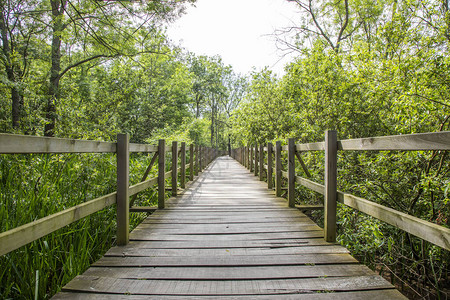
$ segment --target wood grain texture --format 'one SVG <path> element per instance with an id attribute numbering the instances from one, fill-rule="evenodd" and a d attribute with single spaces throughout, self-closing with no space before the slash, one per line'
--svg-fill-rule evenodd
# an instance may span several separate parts
<path id="1" fill-rule="evenodd" d="M 15 228 L 5 232 L 0 233 L 0 255 L 3 255 L 42 237 L 85 217 L 101 210 L 116 203 L 116 192 L 100 197 L 51 215 L 21 226 Z"/>
<path id="2" fill-rule="evenodd" d="M 395 300 L 406 299 L 401 293 L 393 289 L 380 289 L 378 290 L 354 291 L 334 293 L 329 291 L 326 292 L 316 291 L 305 292 L 301 294 L 297 293 L 269 295 L 236 295 L 232 297 L 228 295 L 191 296 L 187 295 L 182 296 L 183 299 L 199 299 L 204 300 L 227 299 L 235 299 L 250 300 L 248 299 L 283 300 L 358 300 L 362 299 L 379 300 Z M 157 299 L 172 300 L 179 300 L 181 296 L 161 295 L 144 295 L 122 294 L 102 294 L 87 292 L 70 292 L 72 293 L 62 292 L 51 298 L 57 300 L 65 300 L 69 299 L 78 300 L 149 300 Z"/>
<path id="3" fill-rule="evenodd" d="M 6 154 L 33 153 L 98 153 L 107 152 L 111 153 L 116 152 L 116 143 L 108 142 L 82 140 L 55 138 L 8 134 L 0 133 L 0 153 Z"/>
<path id="4" fill-rule="evenodd" d="M 450 131 L 442 131 L 442 132 L 411 134 L 391 136 L 365 138 L 346 140 L 342 140 L 338 142 L 338 149 L 341 150 L 359 150 L 357 151 L 366 150 L 410 150 L 414 151 L 423 150 L 450 150 Z"/>
<path id="5" fill-rule="evenodd" d="M 165 209 L 156 211 L 130 233 L 129 245 L 113 247 L 88 270 L 65 286 L 62 293 L 56 295 L 55 299 L 81 299 L 80 292 L 88 299 L 97 297 L 135 299 L 142 297 L 149 299 L 235 299 L 281 299 L 295 295 L 294 299 L 330 299 L 321 297 L 333 294 L 333 299 L 343 299 L 338 295 L 345 295 L 345 299 L 373 298 L 379 295 L 393 299 L 404 299 L 389 283 L 353 258 L 344 247 L 323 240 L 323 230 L 298 209 L 287 207 L 285 199 L 280 198 L 248 170 L 229 157 L 221 157 L 214 161 L 180 194 L 167 200 Z"/>

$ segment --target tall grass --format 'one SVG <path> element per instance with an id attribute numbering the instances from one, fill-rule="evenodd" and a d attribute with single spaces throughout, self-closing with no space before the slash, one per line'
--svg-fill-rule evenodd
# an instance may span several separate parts
<path id="1" fill-rule="evenodd" d="M 60 211 L 116 190 L 116 156 L 111 154 L 61 154 L 57 155 L 0 155 L 0 232 L 5 231 Z M 0 257 L 0 299 L 47 299 L 60 290 L 63 285 L 88 268 L 89 265 L 101 257 L 115 242 L 116 226 L 115 205 L 76 222 L 38 240 Z M 147 155 L 132 155 L 130 163 L 130 184 L 138 183 L 150 160 Z M 150 189 L 140 194 L 137 201 L 151 205 L 156 191 Z M 146 214 L 130 214 L 130 230 L 141 222 Z"/>

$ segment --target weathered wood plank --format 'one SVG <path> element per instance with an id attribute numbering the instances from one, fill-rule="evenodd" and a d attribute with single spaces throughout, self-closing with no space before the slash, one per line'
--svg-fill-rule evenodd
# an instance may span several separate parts
<path id="1" fill-rule="evenodd" d="M 129 211 L 132 212 L 146 212 L 148 213 L 156 211 L 159 208 L 155 206 L 132 206 L 134 207 L 130 207 Z"/>
<path id="2" fill-rule="evenodd" d="M 296 151 L 323 151 L 325 148 L 325 143 L 323 142 L 318 142 L 314 143 L 298 144 L 296 146 Z"/>
<path id="3" fill-rule="evenodd" d="M 290 247 L 256 248 L 214 248 L 206 249 L 202 248 L 192 249 L 152 249 L 136 248 L 127 250 L 122 247 L 112 247 L 104 256 L 149 257 L 171 257 L 176 256 L 176 257 L 199 256 L 212 256 L 221 257 L 219 256 L 246 255 L 258 256 L 265 255 L 293 255 L 318 254 L 349 253 L 347 249 L 341 246 L 334 245 L 332 246 L 312 246 Z"/>
<path id="4" fill-rule="evenodd" d="M 318 231 L 296 232 L 281 232 L 263 233 L 241 234 L 222 234 L 218 235 L 210 234 L 211 235 L 203 234 L 178 234 L 180 235 L 173 234 L 164 234 L 150 233 L 142 231 L 134 231 L 130 233 L 130 240 L 139 240 L 143 241 L 160 240 L 158 241 L 167 240 L 192 240 L 192 241 L 205 239 L 216 240 L 265 240 L 285 238 L 289 239 L 308 238 L 314 238 L 323 237 L 323 230 Z"/>
<path id="5" fill-rule="evenodd" d="M 367 266 L 352 264 L 344 264 L 342 265 L 325 265 L 309 266 L 305 265 L 285 266 L 241 267 L 203 267 L 189 268 L 171 267 L 141 268 L 138 270 L 128 267 L 119 268 L 109 267 L 98 267 L 92 268 L 83 274 L 85 276 L 92 276 L 118 278 L 143 279 L 153 279 L 178 280 L 182 279 L 209 280 L 231 280 L 266 279 L 308 278 L 315 277 L 340 277 L 363 276 L 373 275 L 373 272 Z"/>
<path id="6" fill-rule="evenodd" d="M 118 245 L 126 245 L 129 240 L 129 138 L 127 134 L 117 134 L 117 193 L 116 198 L 117 206 L 116 204 L 117 225 L 116 236 Z"/>
<path id="7" fill-rule="evenodd" d="M 195 249 L 202 248 L 200 249 L 235 248 L 269 248 L 292 247 L 315 246 L 329 246 L 334 244 L 326 242 L 321 238 L 310 238 L 306 239 L 283 239 L 261 240 L 223 240 L 221 241 L 204 239 L 196 241 L 173 241 L 169 240 L 165 241 L 131 241 L 128 245 L 119 247 L 124 250 L 133 249 L 142 249 L 140 248 L 149 249 Z"/>
<path id="8" fill-rule="evenodd" d="M 0 256 L 10 252 L 33 241 L 38 239 L 59 229 L 85 217 L 101 210 L 116 203 L 116 192 L 97 198 L 81 204 L 32 222 L 18 227 L 5 232 L 0 233 Z"/>
<path id="9" fill-rule="evenodd" d="M 116 143 L 108 142 L 81 140 L 57 138 L 48 137 L 30 136 L 0 133 L 0 153 L 9 154 L 40 153 L 93 153 L 116 152 Z"/>
<path id="10" fill-rule="evenodd" d="M 318 193 L 324 195 L 325 193 L 325 186 L 323 185 L 310 180 L 302 177 L 296 176 L 296 183 L 297 183 Z"/>
<path id="11" fill-rule="evenodd" d="M 150 224 L 144 224 L 138 227 L 134 231 L 137 233 L 144 231 L 148 233 L 163 234 L 233 234 L 260 233 L 290 232 L 318 231 L 323 230 L 315 224 L 309 224 L 294 226 L 288 226 L 268 227 L 259 227 L 241 226 L 235 227 L 224 225 L 219 227 L 217 226 L 204 226 L 200 227 L 196 226 L 185 226 L 182 228 L 155 228 Z"/>
<path id="12" fill-rule="evenodd" d="M 379 276 L 332 277 L 273 280 L 253 280 L 231 281 L 184 281 L 180 282 L 168 280 L 136 280 L 80 275 L 73 280 L 63 288 L 63 292 L 71 290 L 93 292 L 102 292 L 139 295 L 222 295 L 258 295 L 296 293 L 296 294 L 307 293 L 311 293 L 311 291 L 341 291 L 386 289 L 392 287 L 388 282 Z"/>
<path id="13" fill-rule="evenodd" d="M 129 194 L 130 196 L 134 195 L 151 187 L 157 184 L 158 182 L 158 178 L 156 177 L 149 179 L 134 185 L 129 187 Z"/>
<path id="14" fill-rule="evenodd" d="M 114 256 L 110 257 L 106 256 L 94 263 L 93 266 L 112 267 L 201 267 L 210 267 L 233 266 L 239 267 L 250 266 L 271 266 L 294 265 L 321 264 L 342 264 L 359 263 L 351 255 L 347 254 L 313 254 L 291 255 L 277 255 L 275 260 L 273 256 L 248 256 L 244 255 L 236 256 L 223 256 L 197 257 L 193 256 L 180 258 L 178 257 L 118 257 Z"/>
<path id="15" fill-rule="evenodd" d="M 264 295 L 243 295 L 233 296 L 232 299 L 247 299 L 284 300 L 358 300 L 362 299 L 379 300 L 402 300 L 407 299 L 401 293 L 393 289 L 380 289 L 376 290 L 356 291 L 335 293 L 328 291 L 320 293 L 312 291 L 301 294 L 295 293 L 290 294 Z M 157 296 L 145 295 L 119 294 L 103 294 L 86 292 L 76 293 L 69 293 L 61 292 L 51 299 L 60 300 L 72 299 L 75 300 L 149 300 L 155 299 L 174 300 L 179 300 L 181 296 L 155 295 Z M 226 299 L 230 299 L 229 295 L 197 296 L 182 295 L 183 299 L 198 299 L 205 300 Z"/>
<path id="16" fill-rule="evenodd" d="M 356 139 L 338 141 L 338 146 L 339 150 L 411 150 L 415 151 L 422 150 L 450 150 L 450 131 L 441 131 L 443 132 L 426 133 L 412 134 L 391 136 L 375 137 Z"/>
<path id="17" fill-rule="evenodd" d="M 142 144 L 130 143 L 129 146 L 129 151 L 132 152 L 151 153 L 157 152 L 158 150 L 158 146 L 154 145 Z"/>
<path id="18" fill-rule="evenodd" d="M 332 242 L 336 241 L 337 229 L 337 130 L 327 130 L 325 133 L 325 160 L 324 189 L 324 229 L 325 241 Z"/>
<path id="19" fill-rule="evenodd" d="M 340 202 L 394 226 L 441 247 L 447 250 L 450 250 L 450 229 L 421 219 L 395 210 L 356 196 L 346 193 L 338 192 L 338 198 Z"/>

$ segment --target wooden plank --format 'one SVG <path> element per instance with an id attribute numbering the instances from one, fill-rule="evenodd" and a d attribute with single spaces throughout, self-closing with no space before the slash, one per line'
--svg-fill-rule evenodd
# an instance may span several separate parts
<path id="1" fill-rule="evenodd" d="M 376 218 L 423 239 L 441 247 L 447 250 L 450 250 L 450 229 L 421 219 L 395 210 L 356 196 L 338 191 L 338 198 L 340 202 L 344 204 Z"/>
<path id="2" fill-rule="evenodd" d="M 117 194 L 116 198 L 117 204 L 116 208 L 117 214 L 116 223 L 117 221 L 117 227 L 116 236 L 118 245 L 126 245 L 129 240 L 129 138 L 127 134 L 117 134 Z"/>
<path id="3" fill-rule="evenodd" d="M 294 207 L 302 211 L 313 210 L 323 210 L 324 208 L 324 206 L 320 204 L 318 205 L 297 205 Z"/>
<path id="4" fill-rule="evenodd" d="M 287 195 L 288 201 L 288 206 L 291 207 L 295 207 L 295 141 L 293 138 L 289 138 L 291 139 L 288 139 L 288 151 L 287 149 L 288 155 L 288 197 Z"/>
<path id="5" fill-rule="evenodd" d="M 124 278 L 150 280 L 154 279 L 167 280 L 241 280 L 302 278 L 323 277 L 340 277 L 363 276 L 373 275 L 373 272 L 367 266 L 352 264 L 345 264 L 341 265 L 325 265 L 309 266 L 305 265 L 291 266 L 273 266 L 251 267 L 203 267 L 191 268 L 169 267 L 141 268 L 138 270 L 128 267 L 119 268 L 109 267 L 99 267 L 91 268 L 82 275 L 87 276 L 92 276 L 118 278 Z"/>
<path id="6" fill-rule="evenodd" d="M 290 255 L 278 255 L 275 260 L 272 256 L 251 256 L 244 255 L 228 256 L 194 257 L 190 256 L 181 258 L 179 257 L 119 257 L 115 256 L 109 257 L 105 256 L 93 264 L 93 266 L 100 267 L 206 267 L 255 266 L 281 266 L 285 265 L 336 264 L 344 264 L 359 263 L 350 254 L 322 254 L 316 253 L 314 254 Z"/>
<path id="7" fill-rule="evenodd" d="M 103 292 L 139 295 L 213 295 L 258 295 L 295 293 L 298 294 L 314 291 L 337 291 L 370 290 L 387 289 L 393 287 L 385 280 L 379 276 L 331 277 L 273 280 L 212 281 L 206 281 L 201 282 L 195 281 L 149 280 L 136 280 L 80 275 L 64 287 L 62 291 L 72 291 L 70 290 L 103 293 Z"/>
<path id="8" fill-rule="evenodd" d="M 155 206 L 137 206 L 139 207 L 134 206 L 132 207 L 130 207 L 129 211 L 132 212 L 144 212 L 148 213 L 156 211 L 159 208 Z"/>
<path id="9" fill-rule="evenodd" d="M 112 153 L 116 152 L 116 143 L 110 142 L 83 140 L 68 139 L 48 137 L 30 136 L 10 134 L 0 133 L 0 153 L 7 154 L 43 153 Z"/>
<path id="10" fill-rule="evenodd" d="M 144 231 L 149 234 L 198 234 L 209 235 L 213 234 L 218 235 L 237 234 L 264 233 L 291 232 L 295 233 L 309 231 L 318 231 L 322 230 L 319 226 L 315 225 L 301 225 L 285 227 L 286 226 L 272 227 L 267 228 L 261 227 L 255 227 L 257 228 L 246 226 L 233 227 L 231 226 L 219 226 L 222 228 L 205 226 L 198 227 L 190 226 L 186 226 L 183 228 L 162 228 L 154 229 L 149 223 L 145 226 L 141 226 L 132 231 L 138 234 L 142 231 Z"/>
<path id="11" fill-rule="evenodd" d="M 391 136 L 375 137 L 356 139 L 344 140 L 338 141 L 338 149 L 341 150 L 358 150 L 356 151 L 365 150 L 409 150 L 413 151 L 426 150 L 450 150 L 450 131 L 444 131 L 440 132 L 428 133 L 411 134 Z"/>
<path id="12" fill-rule="evenodd" d="M 323 185 L 310 180 L 302 177 L 296 176 L 295 180 L 297 181 L 295 182 L 318 193 L 324 195 L 325 193 L 325 186 Z"/>
<path id="13" fill-rule="evenodd" d="M 259 172 L 259 151 L 258 144 L 255 144 L 254 155 L 253 159 L 254 161 L 254 175 L 257 176 L 258 176 Z"/>
<path id="14" fill-rule="evenodd" d="M 324 201 L 324 232 L 325 240 L 329 242 L 336 242 L 337 220 L 337 131 L 333 130 L 327 130 L 325 133 L 325 165 L 324 184 L 325 188 Z"/>
<path id="15" fill-rule="evenodd" d="M 307 177 L 311 178 L 312 177 L 306 165 L 301 157 L 300 152 L 295 152 L 295 154 L 301 166 Z"/>
<path id="16" fill-rule="evenodd" d="M 129 195 L 131 196 L 136 194 L 149 188 L 157 184 L 158 182 L 158 177 L 154 177 L 154 178 L 149 179 L 134 185 L 129 187 Z"/>
<path id="17" fill-rule="evenodd" d="M 266 224 L 283 222 L 292 221 L 303 221 L 304 219 L 308 219 L 306 216 L 292 217 L 283 218 L 285 217 L 264 218 L 244 218 L 246 219 L 241 218 L 219 217 L 214 217 L 204 216 L 200 218 L 196 216 L 192 217 L 182 218 L 177 217 L 176 219 L 167 217 L 156 217 L 152 215 L 145 220 L 140 224 L 151 223 L 149 224 L 159 223 L 163 220 L 172 224 L 214 224 L 227 223 L 231 224 L 236 223 L 242 223 L 263 222 Z"/>
<path id="18" fill-rule="evenodd" d="M 175 235 L 177 234 L 163 234 L 151 233 L 140 231 L 134 231 L 130 233 L 130 240 L 141 241 L 163 241 L 167 240 L 182 241 L 196 241 L 205 239 L 221 241 L 222 240 L 260 240 L 283 239 L 283 238 L 288 239 L 315 238 L 323 237 L 323 230 L 318 231 L 294 232 L 279 232 L 263 233 L 241 234 L 223 234 L 215 235 L 199 234 L 195 235 L 183 234 Z"/>
<path id="19" fill-rule="evenodd" d="M 314 143 L 298 144 L 296 146 L 296 151 L 323 151 L 325 148 L 325 143 L 323 142 L 318 142 Z"/>
<path id="20" fill-rule="evenodd" d="M 185 188 L 186 180 L 186 143 L 184 142 L 181 143 L 180 156 L 181 165 L 180 168 L 180 187 L 184 189 Z"/>
<path id="21" fill-rule="evenodd" d="M 159 152 L 158 159 L 158 208 L 162 210 L 165 206 L 165 159 L 166 153 L 165 140 L 161 139 L 159 140 L 158 149 L 158 154 Z"/>
<path id="22" fill-rule="evenodd" d="M 308 239 L 284 239 L 262 240 L 224 240 L 220 241 L 216 240 L 208 240 L 204 239 L 195 241 L 169 241 L 171 240 L 163 241 L 132 241 L 126 246 L 121 246 L 120 248 L 125 250 L 132 249 L 142 249 L 140 248 L 149 249 L 196 249 L 200 248 L 205 249 L 216 249 L 225 248 L 229 249 L 236 248 L 263 248 L 261 247 L 269 248 L 292 247 L 317 246 L 329 246 L 335 244 L 326 242 L 321 238 L 310 238 Z"/>
<path id="23" fill-rule="evenodd" d="M 260 144 L 259 149 L 259 156 L 258 154 L 259 162 L 259 180 L 262 181 L 264 180 L 264 148 L 262 144 Z"/>
<path id="24" fill-rule="evenodd" d="M 15 228 L 5 232 L 0 233 L 0 256 L 8 253 L 16 249 L 55 231 L 61 228 L 85 217 L 101 210 L 116 203 L 116 192 L 114 192 L 70 208 L 35 221 Z"/>
<path id="25" fill-rule="evenodd" d="M 158 148 L 158 146 L 154 145 L 142 144 L 130 143 L 129 146 L 129 151 L 135 153 L 133 152 L 148 153 L 153 153 L 157 152 Z"/>
<path id="26" fill-rule="evenodd" d="M 173 141 L 172 144 L 172 155 L 171 174 L 171 185 L 172 197 L 176 197 L 177 195 L 178 174 L 178 155 L 177 157 L 178 149 L 178 145 L 177 141 Z"/>
<path id="27" fill-rule="evenodd" d="M 379 289 L 377 290 L 355 291 L 334 293 L 330 291 L 324 291 L 323 293 L 313 292 L 306 292 L 302 294 L 296 293 L 288 294 L 266 295 L 244 295 L 234 296 L 233 299 L 250 299 L 281 300 L 358 300 L 362 299 L 379 300 L 401 300 L 408 299 L 395 289 Z M 148 295 L 114 294 L 104 294 L 84 292 L 76 293 L 78 292 L 70 293 L 61 292 L 51 299 L 58 300 L 64 300 L 68 299 L 79 300 L 143 300 L 155 299 L 174 300 L 179 300 L 181 296 L 159 295 L 154 296 Z M 200 299 L 205 300 L 230 299 L 230 295 L 198 296 L 199 295 L 194 296 L 182 295 L 183 299 Z"/>
<path id="28" fill-rule="evenodd" d="M 213 256 L 217 257 L 226 256 L 237 256 L 247 255 L 251 256 L 282 255 L 293 255 L 316 254 L 329 254 L 348 253 L 348 250 L 341 246 L 313 246 L 291 247 L 258 248 L 212 248 L 206 249 L 202 248 L 180 249 L 143 249 L 143 248 L 124 250 L 123 247 L 112 247 L 104 256 L 113 256 L 120 257 L 124 256 L 131 257 L 176 257 L 203 256 L 208 257 Z"/>
<path id="29" fill-rule="evenodd" d="M 193 181 L 194 179 L 194 171 L 195 173 L 194 164 L 194 146 L 195 145 L 191 144 L 189 146 L 189 181 Z"/>
<path id="30" fill-rule="evenodd" d="M 277 197 L 281 197 L 282 191 L 282 172 L 281 151 L 281 142 L 277 140 L 275 150 L 275 192 Z"/>

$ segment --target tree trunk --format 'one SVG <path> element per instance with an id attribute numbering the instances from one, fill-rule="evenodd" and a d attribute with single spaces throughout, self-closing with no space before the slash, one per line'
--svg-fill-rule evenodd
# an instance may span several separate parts
<path id="1" fill-rule="evenodd" d="M 54 136 L 55 132 L 56 118 L 57 118 L 56 107 L 60 95 L 59 90 L 59 86 L 61 67 L 61 33 L 64 28 L 61 15 L 63 15 L 66 2 L 65 0 L 60 1 L 58 0 L 51 0 L 52 14 L 52 22 L 53 20 L 52 30 L 51 65 L 47 103 L 46 114 L 46 122 L 44 130 L 44 136 Z"/>
<path id="2" fill-rule="evenodd" d="M 23 96 L 20 91 L 15 85 L 17 82 L 16 67 L 11 60 L 12 49 L 10 45 L 11 40 L 9 39 L 6 21 L 3 11 L 3 6 L 0 12 L 0 31 L 2 42 L 3 47 L 2 48 L 5 60 L 5 67 L 8 79 L 13 85 L 10 90 L 11 90 L 11 101 L 12 103 L 11 110 L 12 128 L 19 128 L 21 120 L 23 113 Z"/>

